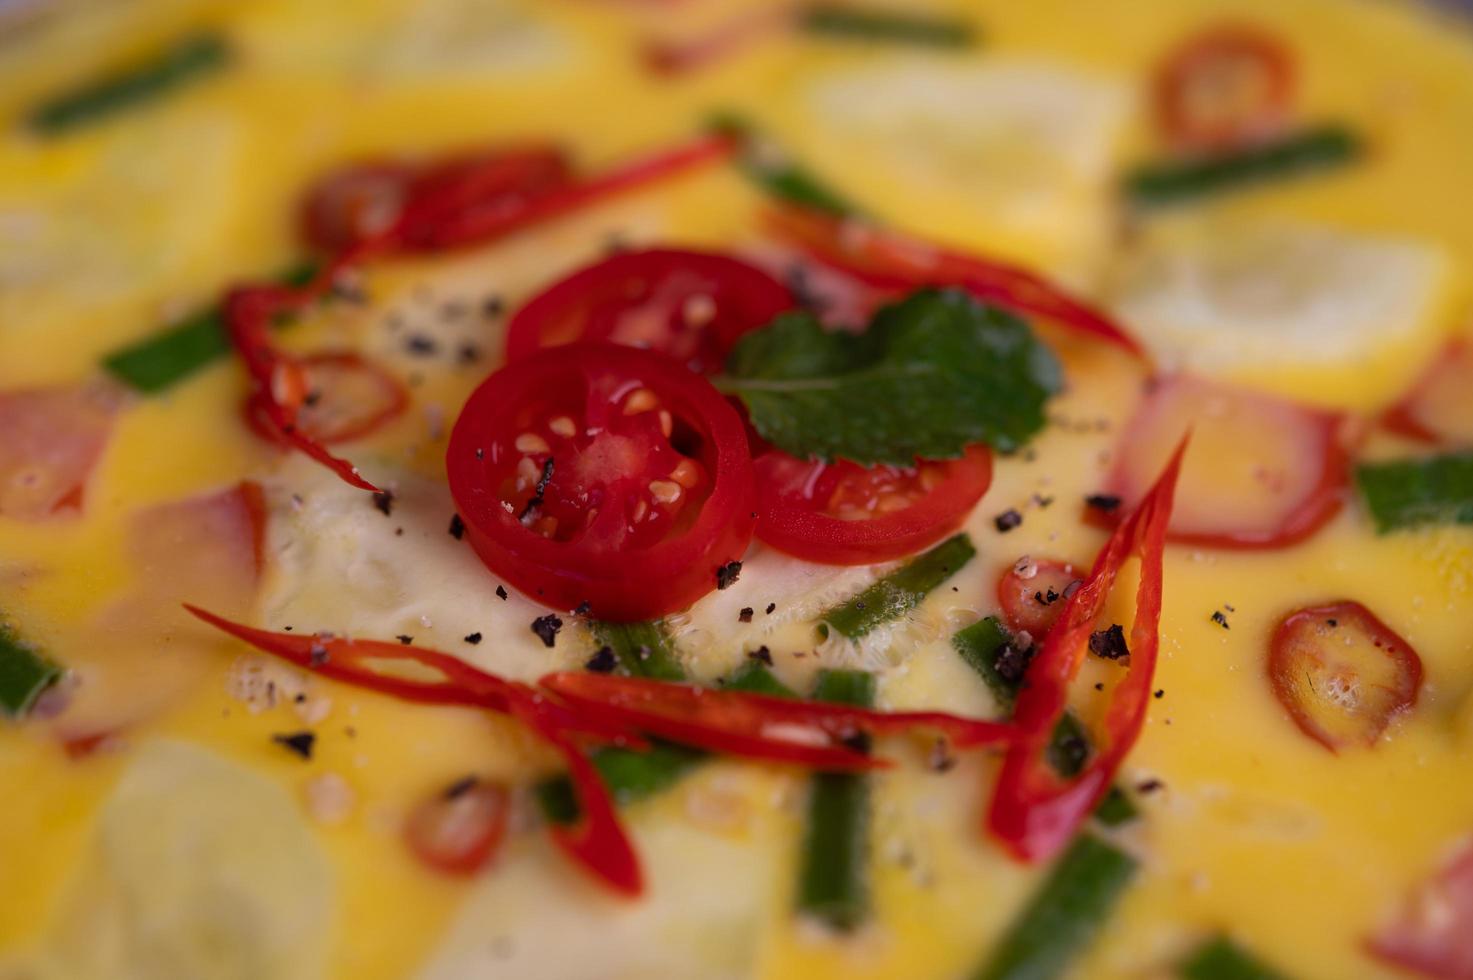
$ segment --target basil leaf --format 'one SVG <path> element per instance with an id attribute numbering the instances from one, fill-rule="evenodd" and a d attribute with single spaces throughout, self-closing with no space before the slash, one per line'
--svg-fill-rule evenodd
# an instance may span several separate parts
<path id="1" fill-rule="evenodd" d="M 43 691 L 62 676 L 62 669 L 29 646 L 7 627 L 0 625 L 0 714 L 16 719 L 24 715 Z"/>
<path id="2" fill-rule="evenodd" d="M 1427 524 L 1473 524 L 1473 451 L 1429 458 L 1360 465 L 1356 470 L 1356 482 L 1380 533 Z"/>
<path id="3" fill-rule="evenodd" d="M 810 313 L 785 314 L 763 329 L 740 339 L 728 360 L 728 374 L 714 380 L 722 391 L 740 396 L 762 438 L 793 456 L 831 460 L 842 457 L 864 465 L 913 465 L 915 459 L 958 458 L 969 444 L 986 443 L 1003 452 L 1017 449 L 1044 426 L 1044 402 L 1061 387 L 1061 370 L 1051 351 L 1036 339 L 1026 323 L 1010 313 L 984 305 L 961 290 L 924 289 L 876 313 L 868 330 L 859 334 L 825 330 Z"/>

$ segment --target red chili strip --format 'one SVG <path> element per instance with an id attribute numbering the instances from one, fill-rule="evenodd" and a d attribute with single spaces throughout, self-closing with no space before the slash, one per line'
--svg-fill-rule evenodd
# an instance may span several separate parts
<path id="1" fill-rule="evenodd" d="M 837 216 L 786 205 L 773 211 L 770 222 L 779 235 L 797 244 L 821 262 L 872 286 L 900 291 L 925 286 L 952 286 L 964 289 L 980 299 L 1024 313 L 1039 316 L 1120 347 L 1138 356 L 1145 356 L 1142 347 L 1107 314 L 1069 295 L 1065 291 L 1029 270 L 939 248 L 928 243 L 845 216 Z"/>
<path id="2" fill-rule="evenodd" d="M 1072 596 L 1029 667 L 1015 707 L 1016 736 L 1005 757 L 987 818 L 988 828 L 1016 857 L 1028 861 L 1046 860 L 1064 847 L 1109 789 L 1113 777 L 1142 730 L 1149 703 L 1159 644 L 1163 552 L 1177 478 L 1187 443 L 1183 440 L 1157 481 L 1132 514 L 1119 526 L 1095 560 L 1089 576 Z M 1134 619 L 1130 629 L 1128 671 L 1111 693 L 1096 754 L 1075 778 L 1062 779 L 1048 763 L 1045 755 L 1055 726 L 1066 710 L 1069 687 L 1087 654 L 1088 646 L 1120 570 L 1132 556 L 1140 561 Z"/>

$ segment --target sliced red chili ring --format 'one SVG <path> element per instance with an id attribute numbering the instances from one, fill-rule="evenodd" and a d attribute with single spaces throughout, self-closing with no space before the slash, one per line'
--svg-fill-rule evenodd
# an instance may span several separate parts
<path id="1" fill-rule="evenodd" d="M 1351 746 L 1373 746 L 1395 717 L 1410 709 L 1417 700 L 1423 674 L 1421 660 L 1409 644 L 1359 602 L 1345 601 L 1298 610 L 1281 621 L 1272 638 L 1267 666 L 1274 694 L 1301 730 L 1333 752 Z"/>
<path id="2" fill-rule="evenodd" d="M 1263 29 L 1243 24 L 1221 24 L 1187 38 L 1162 61 L 1155 78 L 1154 93 L 1158 123 L 1167 137 L 1181 149 L 1199 152 L 1227 149 L 1254 143 L 1281 131 L 1286 120 L 1296 84 L 1293 56 L 1281 40 Z"/>
<path id="3" fill-rule="evenodd" d="M 913 467 L 878 466 L 866 468 L 842 459 L 833 463 L 801 460 L 771 449 L 755 459 L 758 511 L 757 537 L 771 546 L 805 560 L 831 564 L 865 564 L 902 558 L 937 542 L 957 528 L 990 486 L 992 475 L 991 453 L 986 446 L 973 446 L 958 460 L 920 461 Z"/>
<path id="4" fill-rule="evenodd" d="M 743 422 L 732 406 L 704 379 L 661 354 L 617 345 L 584 343 L 542 350 L 491 375 L 469 398 L 452 432 L 447 457 L 450 486 L 473 547 L 494 573 L 545 604 L 570 609 L 584 605 L 598 618 L 616 620 L 650 619 L 685 608 L 717 586 L 717 570 L 741 557 L 751 539 L 754 521 L 752 467 Z"/>
<path id="5" fill-rule="evenodd" d="M 410 402 L 407 387 L 384 368 L 355 353 L 334 351 L 309 355 L 295 359 L 302 372 L 301 383 L 307 388 L 297 412 L 296 427 L 323 446 L 364 438 L 403 414 Z M 262 398 L 251 398 L 246 405 L 246 421 L 263 438 L 276 438 L 276 432 L 265 413 Z"/>
<path id="6" fill-rule="evenodd" d="M 1141 732 L 1149 705 L 1159 642 L 1164 547 L 1176 484 L 1187 446 L 1183 441 L 1152 488 L 1116 530 L 1096 558 L 1089 575 L 1068 600 L 1060 616 L 1029 665 L 1013 711 L 1017 733 L 1006 754 L 987 817 L 988 828 L 1017 858 L 1032 861 L 1048 859 L 1066 845 L 1109 790 L 1114 775 Z M 1090 637 L 1096 632 L 1121 568 L 1134 557 L 1140 566 L 1129 638 L 1129 664 L 1122 679 L 1112 688 L 1102 730 L 1095 738 L 1096 751 L 1075 777 L 1062 778 L 1047 759 L 1055 727 L 1067 709 L 1069 687 L 1087 655 Z"/>
<path id="7" fill-rule="evenodd" d="M 1387 414 L 1385 422 L 1393 431 L 1427 442 L 1455 445 L 1473 445 L 1473 340 L 1461 339 L 1452 342 L 1443 350 L 1402 401 Z"/>
<path id="8" fill-rule="evenodd" d="M 1170 536 L 1174 541 L 1224 548 L 1280 548 L 1305 540 L 1330 520 L 1344 506 L 1350 467 L 1341 438 L 1342 417 L 1271 396 L 1211 381 L 1179 375 L 1155 381 L 1118 442 L 1108 490 L 1128 508 L 1143 495 L 1151 474 L 1189 428 L 1193 441 L 1182 476 L 1180 501 L 1173 514 Z M 1090 519 L 1108 523 L 1119 513 L 1090 510 Z"/>
<path id="9" fill-rule="evenodd" d="M 726 255 L 673 249 L 656 249 L 621 253 L 584 268 L 544 290 L 515 313 L 508 326 L 507 359 L 515 362 L 542 348 L 580 341 L 604 341 L 661 351 L 703 374 L 719 372 L 730 349 L 743 334 L 762 326 L 795 304 L 787 288 L 762 270 Z"/>
<path id="10" fill-rule="evenodd" d="M 1074 590 L 1082 584 L 1083 575 L 1071 564 L 1050 559 L 1033 559 L 1026 556 L 1007 569 L 999 579 L 997 591 L 1005 622 L 1014 632 L 1026 632 L 1036 639 L 1043 638 L 1058 619 Z"/>

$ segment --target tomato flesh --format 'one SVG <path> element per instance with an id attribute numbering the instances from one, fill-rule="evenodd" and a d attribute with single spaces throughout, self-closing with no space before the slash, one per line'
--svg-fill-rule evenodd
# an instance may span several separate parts
<path id="1" fill-rule="evenodd" d="M 683 362 L 700 373 L 719 372 L 730 349 L 743 334 L 764 325 L 795 304 L 788 290 L 764 271 L 725 255 L 679 250 L 659 249 L 622 253 L 582 269 L 540 293 L 514 315 L 508 328 L 507 359 L 515 362 L 540 349 L 578 341 L 603 341 L 657 350 Z"/>
<path id="2" fill-rule="evenodd" d="M 1335 515 L 1344 503 L 1349 469 L 1346 453 L 1340 442 L 1340 417 L 1262 394 L 1211 381 L 1179 375 L 1154 382 L 1118 444 L 1109 491 L 1124 503 L 1109 515 L 1091 512 L 1092 519 L 1112 519 L 1133 506 L 1164 459 L 1190 427 L 1192 438 L 1169 531 L 1172 540 L 1214 547 L 1277 549 L 1309 537 Z"/>
<path id="3" fill-rule="evenodd" d="M 755 460 L 758 506 L 757 537 L 765 543 L 800 558 L 825 564 L 865 564 L 904 557 L 940 540 L 957 528 L 990 486 L 992 471 L 990 450 L 981 445 L 969 447 L 964 456 L 958 460 L 918 461 L 913 467 L 877 466 L 867 468 L 846 460 L 831 462 L 801 460 L 772 449 Z"/>
<path id="4" fill-rule="evenodd" d="M 1439 356 L 1434 364 L 1421 378 L 1408 396 L 1388 414 L 1386 421 L 1390 428 L 1423 441 L 1462 446 L 1473 446 L 1473 339 L 1452 342 Z"/>
<path id="5" fill-rule="evenodd" d="M 1181 150 L 1207 152 L 1251 144 L 1281 131 L 1294 94 L 1295 76 L 1292 55 L 1280 40 L 1269 33 L 1249 25 L 1226 24 L 1213 27 L 1187 39 L 1163 60 L 1155 80 L 1155 99 L 1158 122 L 1166 136 Z"/>
<path id="6" fill-rule="evenodd" d="M 1345 601 L 1296 611 L 1281 621 L 1271 641 L 1268 669 L 1274 693 L 1301 730 L 1333 752 L 1357 745 L 1373 747 L 1393 718 L 1415 705 L 1422 679 L 1422 663 L 1414 649 L 1359 602 Z"/>
<path id="7" fill-rule="evenodd" d="M 1033 559 L 1024 555 L 1000 577 L 997 588 L 998 597 L 1006 624 L 1015 632 L 1026 632 L 1036 640 L 1042 640 L 1057 620 L 1069 598 L 1080 585 L 1084 576 L 1071 564 L 1050 559 Z"/>
<path id="8" fill-rule="evenodd" d="M 470 398 L 453 431 L 447 457 L 451 488 L 474 548 L 492 571 L 551 606 L 573 609 L 587 602 L 593 615 L 607 619 L 646 619 L 683 609 L 716 586 L 716 569 L 740 558 L 750 540 L 754 523 L 751 461 L 743 424 L 733 407 L 702 378 L 658 353 L 613 345 L 581 343 L 538 352 L 491 375 Z"/>
<path id="9" fill-rule="evenodd" d="M 509 806 L 509 795 L 504 787 L 480 780 L 454 786 L 424 801 L 412 812 L 405 829 L 406 838 L 414 854 L 432 870 L 451 875 L 467 876 L 479 871 L 491 861 L 505 836 Z"/>

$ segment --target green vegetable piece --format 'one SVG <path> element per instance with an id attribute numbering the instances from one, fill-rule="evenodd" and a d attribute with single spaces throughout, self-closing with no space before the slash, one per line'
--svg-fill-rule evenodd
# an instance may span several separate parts
<path id="1" fill-rule="evenodd" d="M 1007 715 L 1011 715 L 1019 685 L 1018 681 L 1005 679 L 996 668 L 997 655 L 1011 642 L 1012 635 L 997 617 L 988 616 L 955 634 L 952 640 L 953 647 L 963 659 L 981 678 Z"/>
<path id="2" fill-rule="evenodd" d="M 1356 160 L 1362 155 L 1363 146 L 1359 137 L 1347 128 L 1331 124 L 1292 134 L 1268 143 L 1209 157 L 1147 165 L 1138 168 L 1126 177 L 1123 189 L 1133 204 L 1147 207 L 1172 204 L 1240 188 L 1246 185 L 1340 167 Z"/>
<path id="3" fill-rule="evenodd" d="M 204 34 L 181 39 L 148 62 L 94 81 L 55 97 L 34 109 L 28 117 L 28 125 L 39 134 L 56 135 L 159 97 L 185 83 L 222 67 L 229 59 L 230 51 L 224 39 L 216 35 Z"/>
<path id="4" fill-rule="evenodd" d="M 1072 959 L 1086 947 L 1112 909 L 1118 897 L 1135 872 L 1137 863 L 1132 857 L 1087 832 L 1080 835 L 1058 861 L 1040 888 L 1005 934 L 983 967 L 973 975 L 974 980 L 1047 980 L 1063 973 Z"/>
<path id="5" fill-rule="evenodd" d="M 1200 945 L 1178 968 L 1178 975 L 1185 980 L 1287 980 L 1286 975 L 1266 965 L 1225 935 L 1219 935 Z"/>
<path id="6" fill-rule="evenodd" d="M 1361 465 L 1356 468 L 1356 483 L 1380 533 L 1427 524 L 1473 524 L 1473 451 L 1421 459 L 1413 459 Z"/>
<path id="7" fill-rule="evenodd" d="M 213 306 L 198 311 L 176 324 L 108 355 L 102 363 L 105 370 L 134 389 L 146 394 L 155 394 L 173 386 L 214 361 L 227 355 L 231 348 L 219 306 Z M 310 280 L 317 270 L 314 264 L 301 264 L 278 278 L 285 285 L 301 285 Z"/>
<path id="8" fill-rule="evenodd" d="M 1117 785 L 1111 788 L 1095 810 L 1093 817 L 1104 826 L 1115 827 L 1130 822 L 1139 816 L 1138 810 L 1124 791 Z"/>
<path id="9" fill-rule="evenodd" d="M 630 675 L 660 680 L 679 681 L 686 679 L 685 671 L 676 657 L 673 647 L 663 624 L 657 621 L 619 623 L 597 622 L 591 624 L 596 641 L 612 648 L 623 670 Z"/>
<path id="10" fill-rule="evenodd" d="M 870 809 L 868 777 L 851 773 L 819 773 L 812 779 L 797 899 L 797 909 L 839 931 L 849 931 L 860 925 L 868 913 L 869 898 L 867 879 L 869 814 Z M 875 683 L 873 675 L 860 671 L 833 670 L 820 673 L 814 695 L 815 699 L 867 707 L 874 703 Z"/>
<path id="11" fill-rule="evenodd" d="M 794 698 L 798 695 L 785 684 L 764 664 L 755 660 L 749 660 L 725 680 L 724 689 L 781 697 Z"/>
<path id="12" fill-rule="evenodd" d="M 859 210 L 810 171 L 792 159 L 771 140 L 761 134 L 745 119 L 734 113 L 722 111 L 714 115 L 708 123 L 710 129 L 739 138 L 743 149 L 736 161 L 743 174 L 761 190 L 777 199 L 801 206 L 836 214 L 856 214 Z"/>
<path id="13" fill-rule="evenodd" d="M 613 747 L 604 748 L 592 753 L 592 761 L 618 804 L 625 805 L 653 796 L 671 787 L 708 756 L 698 749 L 655 741 L 646 752 Z M 565 774 L 542 780 L 533 791 L 548 822 L 563 824 L 575 823 L 580 811 L 573 785 Z"/>
<path id="14" fill-rule="evenodd" d="M 807 7 L 800 15 L 799 26 L 802 31 L 813 35 L 950 48 L 964 48 L 972 46 L 977 40 L 977 33 L 971 24 L 964 21 L 910 13 L 900 10 L 886 11 L 871 9 L 861 9 L 839 4 L 819 3 Z"/>
<path id="15" fill-rule="evenodd" d="M 920 605 L 927 595 L 968 562 L 977 553 L 970 539 L 964 532 L 948 539 L 877 581 L 853 598 L 827 612 L 819 625 L 819 632 L 826 637 L 831 629 L 852 640 L 858 640 L 880 625 L 900 617 Z"/>
<path id="16" fill-rule="evenodd" d="M 1036 339 L 1026 322 L 1007 312 L 982 304 L 962 290 L 922 289 L 878 312 L 864 333 L 825 330 L 810 313 L 785 313 L 763 329 L 746 334 L 731 351 L 725 376 L 715 379 L 718 389 L 740 397 L 762 438 L 797 457 L 844 458 L 863 464 L 913 465 L 916 459 L 958 458 L 969 444 L 986 443 L 1001 451 L 1016 450 L 1044 426 L 1044 404 L 1061 386 L 1060 366 L 1051 351 Z"/>
<path id="17" fill-rule="evenodd" d="M 0 713 L 17 720 L 28 712 L 39 695 L 62 676 L 63 670 L 23 641 L 8 627 L 0 626 Z"/>

